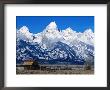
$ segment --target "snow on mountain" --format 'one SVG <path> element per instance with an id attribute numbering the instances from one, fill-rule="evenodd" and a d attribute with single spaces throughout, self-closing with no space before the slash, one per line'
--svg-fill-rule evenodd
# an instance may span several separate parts
<path id="1" fill-rule="evenodd" d="M 33 42 L 36 42 L 40 44 L 42 41 L 42 33 L 38 33 L 33 35 L 34 39 L 33 37 Z"/>
<path id="2" fill-rule="evenodd" d="M 27 41 L 32 41 L 33 39 L 33 34 L 29 32 L 29 31 L 28 27 L 24 26 L 20 28 L 17 32 L 17 38 L 20 39 Z"/>
<path id="3" fill-rule="evenodd" d="M 79 63 L 78 60 L 81 63 L 88 58 L 92 57 L 92 61 L 94 57 L 94 34 L 91 29 L 88 29 L 83 32 L 77 32 L 71 29 L 70 27 L 64 30 L 61 30 L 59 31 L 55 22 L 56 21 L 52 22 L 41 32 L 36 34 L 30 33 L 28 28 L 25 26 L 21 27 L 18 31 L 17 29 L 17 60 L 22 60 L 31 57 L 31 58 L 39 60 L 41 62 L 43 60 L 44 60 L 43 63 L 45 60 L 49 60 L 49 62 L 54 63 L 53 62 L 53 61 L 51 62 L 51 60 L 54 60 L 54 62 L 68 61 L 68 60 L 74 63 Z"/>
<path id="4" fill-rule="evenodd" d="M 45 28 L 43 32 L 43 36 L 47 38 L 48 39 L 52 40 L 53 38 L 55 40 L 60 38 L 61 36 L 60 35 L 60 31 L 59 33 L 56 23 L 54 22 L 56 21 L 52 22 Z"/>
<path id="5" fill-rule="evenodd" d="M 20 39 L 18 43 L 17 41 L 17 54 L 16 52 L 17 59 L 16 57 L 18 63 L 21 59 L 22 61 L 30 58 L 31 58 L 31 59 L 39 61 L 39 63 L 43 64 L 47 63 L 56 64 L 56 63 L 58 64 L 62 62 L 64 63 L 73 64 L 83 64 L 84 62 L 84 60 L 79 58 L 76 54 L 74 50 L 69 46 L 68 45 L 61 42 L 59 42 L 55 43 L 54 47 L 52 48 L 50 49 L 52 50 L 45 50 L 41 48 L 38 44 L 34 45 L 31 44 L 31 43 L 21 40 Z"/>
<path id="6" fill-rule="evenodd" d="M 67 44 L 68 44 L 68 45 L 76 39 L 77 39 L 77 35 L 76 31 L 73 31 L 70 27 L 64 30 L 62 30 L 62 39 L 63 37 L 62 42 Z"/>
<path id="7" fill-rule="evenodd" d="M 58 30 L 57 26 L 55 22 L 51 22 L 43 31 L 43 32 L 33 35 L 35 36 L 34 42 L 36 42 L 42 45 L 42 48 L 48 49 L 47 48 L 49 49 L 51 46 L 52 48 L 52 45 L 56 42 L 58 42 L 61 38 L 61 34 Z"/>
<path id="8" fill-rule="evenodd" d="M 91 45 L 94 45 L 94 34 L 91 29 L 89 29 L 85 30 L 85 32 L 81 35 L 80 39 L 81 41 Z"/>
<path id="9" fill-rule="evenodd" d="M 68 44 L 69 43 L 76 41 L 76 40 L 79 41 L 83 42 L 87 44 L 94 45 L 94 34 L 91 29 L 88 29 L 84 31 L 86 32 L 82 32 L 84 33 L 73 31 L 70 27 L 68 28 L 67 29 L 62 31 L 63 35 L 63 38 L 65 42 L 66 40 Z"/>
<path id="10" fill-rule="evenodd" d="M 54 30 L 58 30 L 57 26 L 55 22 L 56 21 L 52 22 L 47 26 L 45 30 L 47 30 L 51 32 L 51 29 L 53 31 Z"/>
<path id="11" fill-rule="evenodd" d="M 94 34 L 91 29 L 84 30 L 86 31 L 82 33 L 80 32 L 73 31 L 70 27 L 64 30 L 60 31 L 59 31 L 55 22 L 51 22 L 43 31 L 44 32 L 42 32 L 35 34 L 29 32 L 29 29 L 25 26 L 24 26 L 17 31 L 17 37 L 20 39 L 33 42 L 41 43 L 45 44 L 44 43 L 46 44 L 49 40 L 50 43 L 59 42 L 57 41 L 62 41 L 64 43 L 70 43 L 76 41 L 74 40 L 78 40 L 87 44 L 94 45 Z"/>

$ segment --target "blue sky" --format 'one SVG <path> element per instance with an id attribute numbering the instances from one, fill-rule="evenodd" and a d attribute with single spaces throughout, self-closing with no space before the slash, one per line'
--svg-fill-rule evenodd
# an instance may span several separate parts
<path id="1" fill-rule="evenodd" d="M 53 21 L 55 21 L 57 25 L 57 27 L 61 30 L 63 30 L 69 27 L 70 27 L 74 30 L 78 32 L 85 32 L 83 31 L 89 28 L 91 28 L 94 33 L 94 16 L 16 16 L 16 28 L 19 29 L 23 26 L 27 26 L 28 27 L 30 32 L 35 33 L 37 33 L 43 31 L 48 24 Z"/>

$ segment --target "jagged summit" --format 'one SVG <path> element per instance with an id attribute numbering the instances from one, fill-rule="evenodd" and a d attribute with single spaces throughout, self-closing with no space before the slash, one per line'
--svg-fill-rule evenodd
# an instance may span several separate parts
<path id="1" fill-rule="evenodd" d="M 17 32 L 17 39 L 19 39 L 27 41 L 32 41 L 33 39 L 33 33 L 30 33 L 28 27 L 26 26 L 24 26 L 20 28 Z"/>
<path id="2" fill-rule="evenodd" d="M 30 32 L 29 31 L 29 30 L 27 26 L 25 26 L 21 27 L 18 31 L 24 33 Z"/>
<path id="3" fill-rule="evenodd" d="M 23 60 L 30 57 L 34 59 L 39 60 L 39 62 L 43 60 L 43 62 L 47 61 L 55 62 L 55 63 L 66 62 L 74 63 L 79 62 L 77 63 L 82 63 L 84 59 L 88 58 L 86 57 L 90 57 L 94 58 L 94 34 L 91 29 L 88 29 L 83 32 L 77 32 L 73 30 L 69 27 L 67 29 L 59 31 L 58 29 L 55 21 L 53 21 L 41 32 L 36 34 L 32 33 L 30 33 L 28 27 L 24 26 L 17 30 L 17 49 L 16 53 L 17 57 L 16 60 Z"/>
<path id="4" fill-rule="evenodd" d="M 86 29 L 84 32 L 84 33 L 88 33 L 89 34 L 93 33 L 92 29 L 88 28 L 90 29 Z"/>
<path id="5" fill-rule="evenodd" d="M 73 33 L 75 31 L 71 30 L 73 29 L 69 27 L 64 30 L 63 31 L 63 32 L 68 33 Z"/>
<path id="6" fill-rule="evenodd" d="M 28 39 L 30 41 L 41 43 L 43 43 L 45 37 L 45 41 L 46 43 L 46 39 L 50 41 L 50 42 L 53 41 L 51 42 L 56 41 L 54 42 L 59 41 L 68 43 L 73 42 L 76 40 L 78 40 L 85 43 L 92 45 L 94 45 L 94 34 L 92 30 L 90 29 L 88 29 L 83 32 L 77 32 L 70 27 L 66 28 L 65 30 L 61 30 L 59 31 L 57 27 L 57 25 L 55 21 L 51 22 L 50 21 L 50 25 L 49 23 L 46 28 L 41 32 L 36 34 L 30 33 L 28 27 L 24 26 L 20 28 L 17 32 L 17 37 L 21 39 L 27 40 Z M 34 35 L 34 40 L 33 38 Z"/>
<path id="7" fill-rule="evenodd" d="M 71 31 L 72 29 L 73 28 L 69 27 L 65 30 L 67 30 Z"/>
<path id="8" fill-rule="evenodd" d="M 51 22 L 46 28 L 46 30 L 58 30 L 57 26 L 55 22 L 56 21 Z"/>

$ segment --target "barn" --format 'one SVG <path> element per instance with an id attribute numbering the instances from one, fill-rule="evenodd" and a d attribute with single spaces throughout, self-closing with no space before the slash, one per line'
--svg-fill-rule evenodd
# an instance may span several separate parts
<path id="1" fill-rule="evenodd" d="M 36 70 L 40 69 L 40 67 L 37 61 L 32 60 L 28 59 L 30 60 L 26 60 L 23 62 L 23 66 L 25 70 Z"/>

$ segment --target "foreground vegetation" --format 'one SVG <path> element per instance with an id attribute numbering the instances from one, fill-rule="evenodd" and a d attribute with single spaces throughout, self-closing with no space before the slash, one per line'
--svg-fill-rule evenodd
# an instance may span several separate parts
<path id="1" fill-rule="evenodd" d="M 94 71 L 92 70 L 44 70 L 46 71 L 40 70 L 17 70 L 16 73 L 19 74 L 94 74 Z"/>
<path id="2" fill-rule="evenodd" d="M 21 67 L 17 67 L 16 70 L 16 74 L 94 74 L 94 68 L 91 68 L 91 69 L 88 67 L 85 68 L 85 66 L 79 66 L 81 67 L 77 66 L 71 65 L 73 66 L 69 66 L 67 69 L 67 67 L 62 69 L 58 68 L 56 69 L 51 67 L 51 69 L 48 65 L 48 68 L 41 68 L 37 70 L 28 70 L 24 69 Z"/>

